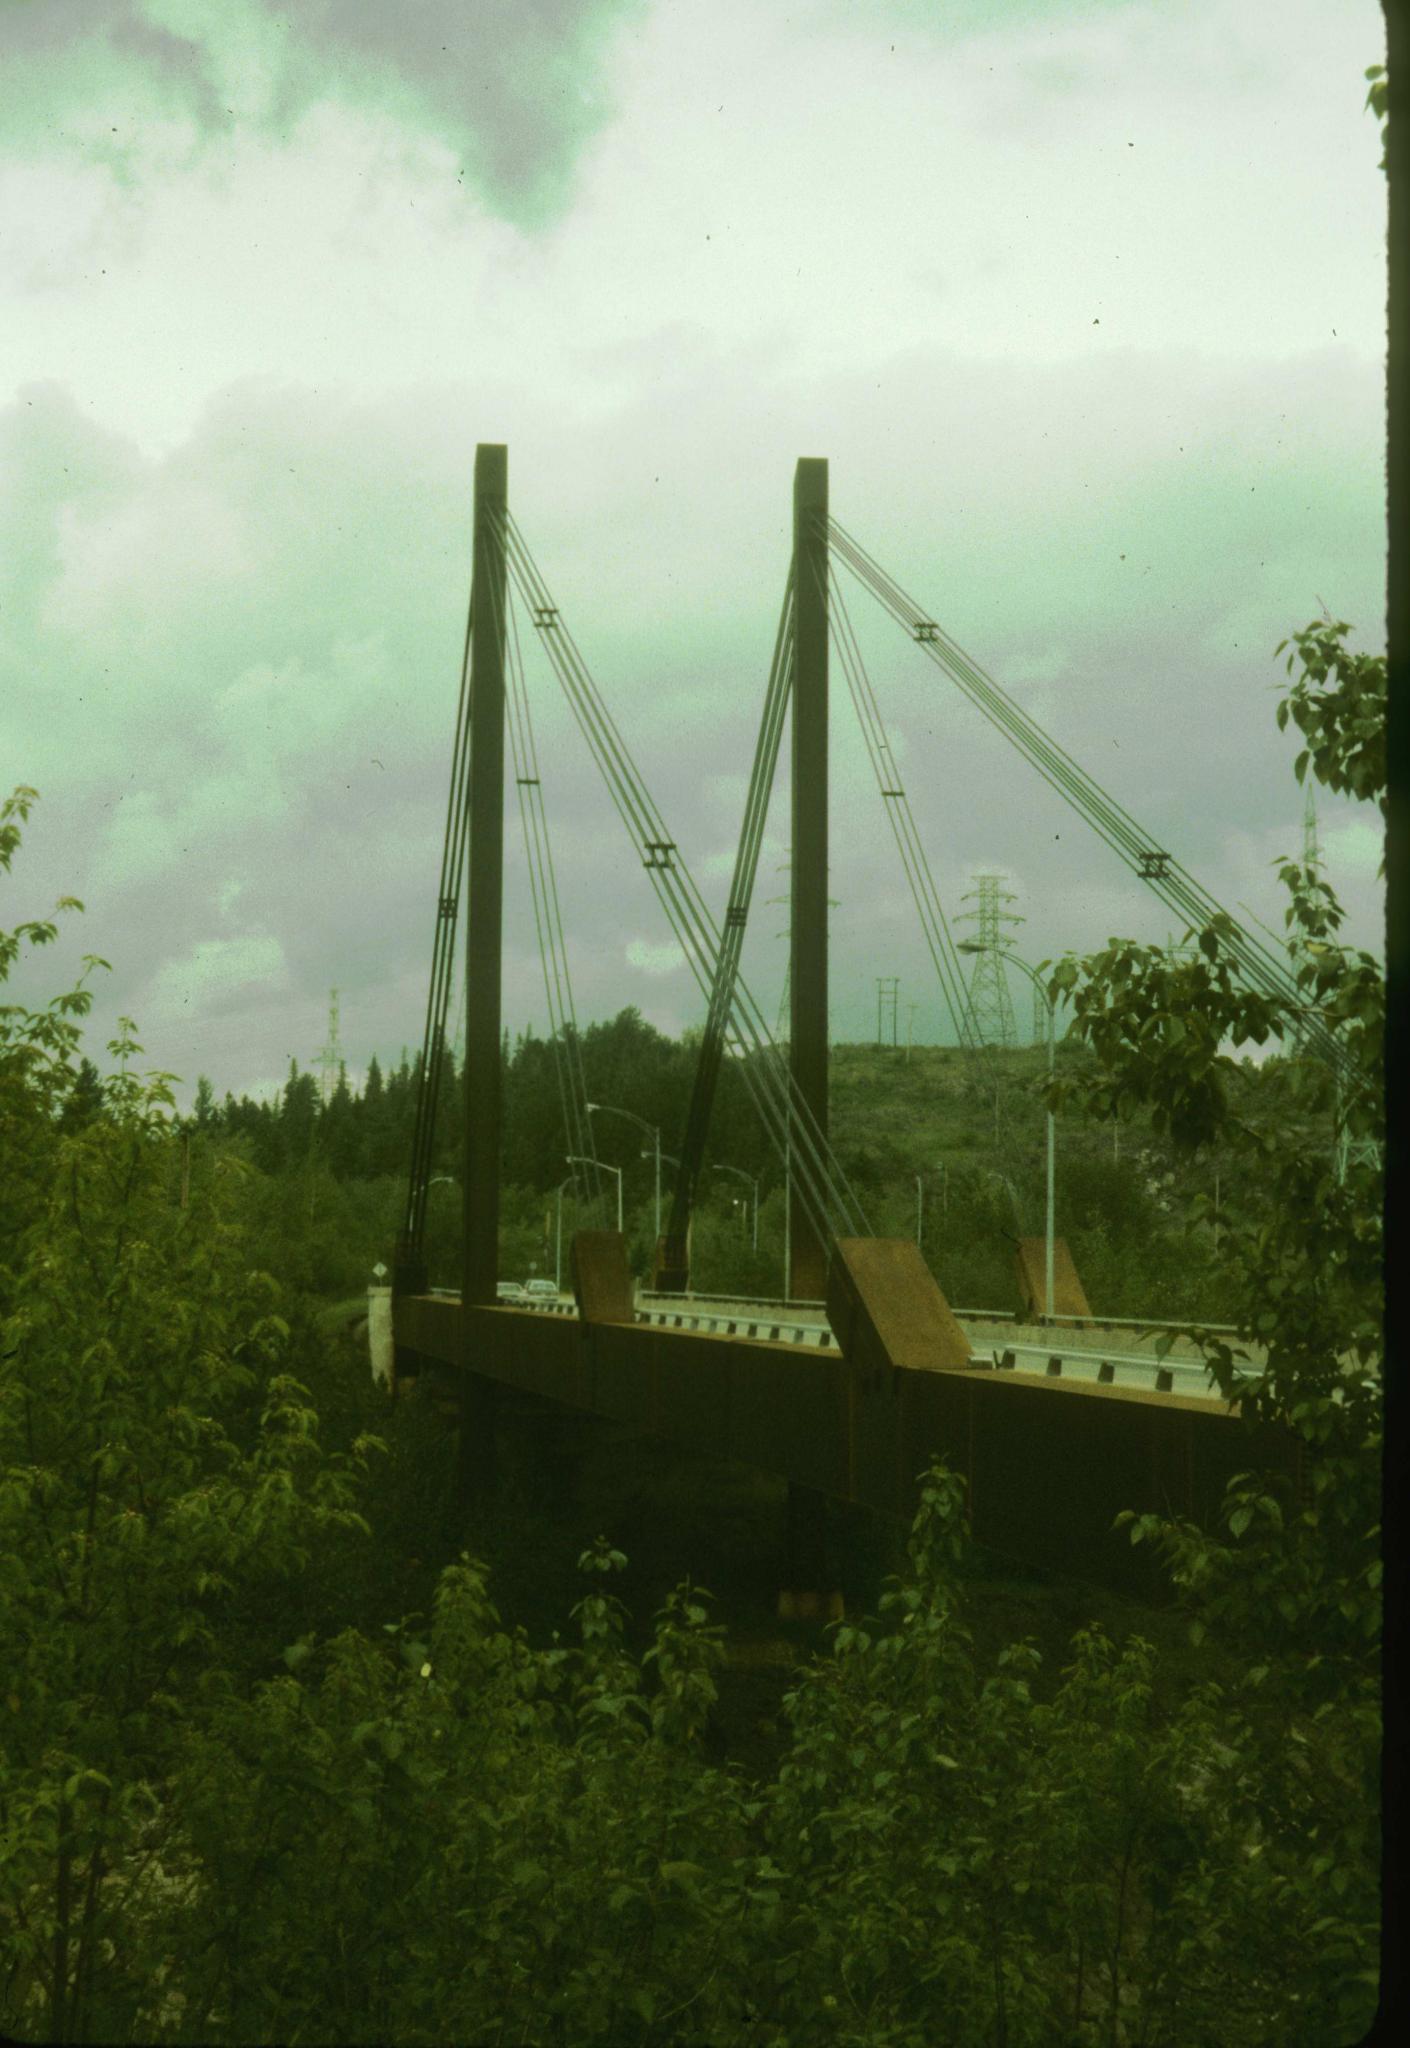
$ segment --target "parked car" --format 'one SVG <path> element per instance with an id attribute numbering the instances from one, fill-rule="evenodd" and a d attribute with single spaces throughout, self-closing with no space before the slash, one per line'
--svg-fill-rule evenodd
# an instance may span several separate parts
<path id="1" fill-rule="evenodd" d="M 524 1282 L 521 1290 L 524 1297 L 531 1300 L 557 1299 L 559 1290 L 555 1283 L 545 1278 L 530 1278 Z"/>
<path id="2" fill-rule="evenodd" d="M 497 1283 L 496 1294 L 498 1300 L 511 1302 L 522 1301 L 525 1297 L 524 1288 L 518 1283 L 507 1281 Z"/>

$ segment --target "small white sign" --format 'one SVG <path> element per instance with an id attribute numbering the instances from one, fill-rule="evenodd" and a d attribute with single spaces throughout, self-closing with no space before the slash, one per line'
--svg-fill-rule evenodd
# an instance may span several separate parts
<path id="1" fill-rule="evenodd" d="M 385 1276 L 388 1270 L 385 1265 L 379 1261 L 372 1269 L 374 1277 L 380 1282 Z"/>

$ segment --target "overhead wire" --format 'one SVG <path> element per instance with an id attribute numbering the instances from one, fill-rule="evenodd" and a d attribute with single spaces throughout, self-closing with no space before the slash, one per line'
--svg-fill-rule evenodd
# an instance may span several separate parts
<path id="1" fill-rule="evenodd" d="M 462 657 L 445 824 L 430 977 L 414 1113 L 410 1172 L 402 1235 L 407 1247 L 419 1253 L 423 1239 L 445 1044 L 445 1021 L 455 956 L 459 901 L 459 880 L 464 867 L 468 821 L 468 765 L 472 688 L 470 655 L 475 597 L 472 577 Z"/>
<path id="2" fill-rule="evenodd" d="M 794 570 L 789 565 L 734 868 L 728 895 L 724 929 L 717 955 L 680 1155 L 667 1235 L 675 1258 L 682 1258 L 722 1056 L 725 1052 L 740 960 L 793 677 Z"/>
<path id="3" fill-rule="evenodd" d="M 722 935 L 661 817 L 512 516 L 506 516 L 507 550 L 510 566 L 575 717 L 695 979 L 709 1003 Z M 841 1234 L 865 1234 L 864 1216 L 839 1164 L 788 1069 L 742 976 L 736 974 L 730 1010 L 729 1048 L 780 1159 L 788 1159 L 805 1216 L 823 1244 Z"/>
<path id="4" fill-rule="evenodd" d="M 983 1038 L 934 878 L 849 612 L 840 579 L 834 570 L 830 575 L 829 623 L 833 640 L 928 950 L 961 1049 L 981 1062 L 996 1100 L 996 1137 L 1004 1170 L 1000 1172 L 1021 1229 L 1020 1198 L 1017 1185 L 1022 1176 L 1017 1139 L 1002 1103 L 997 1059 L 992 1048 Z"/>
<path id="5" fill-rule="evenodd" d="M 549 1039 L 569 1155 L 568 1163 L 583 1165 L 588 1205 L 605 1215 L 605 1193 L 591 1125 L 563 923 L 514 597 L 511 590 L 507 595 L 506 713 L 538 949 L 549 1019 Z"/>
<path id="6" fill-rule="evenodd" d="M 1282 1004 L 1301 1004 L 1302 996 L 1290 971 L 1258 941 L 1050 736 L 922 609 L 839 522 L 829 518 L 829 532 L 836 555 L 926 653 L 1151 891 L 1192 928 L 1203 929 L 1216 917 L 1224 921 L 1225 945 L 1246 983 Z M 1323 1021 L 1308 1020 L 1306 1043 L 1345 1078 L 1354 1071 L 1350 1055 Z"/>

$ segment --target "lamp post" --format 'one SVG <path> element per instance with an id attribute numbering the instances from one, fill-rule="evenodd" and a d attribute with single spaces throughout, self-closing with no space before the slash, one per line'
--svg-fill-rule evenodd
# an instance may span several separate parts
<path id="1" fill-rule="evenodd" d="M 588 1115 L 603 1112 L 616 1114 L 630 1120 L 652 1137 L 655 1162 L 655 1236 L 658 1241 L 661 1234 L 661 1185 L 660 1172 L 662 1155 L 660 1148 L 660 1129 L 634 1113 L 616 1106 L 588 1102 L 585 1106 Z M 619 1201 L 619 1231 L 621 1226 Z"/>
<path id="2" fill-rule="evenodd" d="M 743 1170 L 718 1162 L 713 1162 L 713 1170 L 726 1172 L 742 1179 L 752 1187 L 752 1235 L 751 1244 L 753 1252 L 758 1253 L 758 1216 L 759 1200 L 758 1193 L 759 1183 L 758 1178 L 749 1174 Z"/>
<path id="3" fill-rule="evenodd" d="M 617 1227 L 620 1234 L 623 1229 L 622 1170 L 607 1163 L 581 1155 L 566 1155 L 566 1163 L 591 1166 L 614 1173 L 617 1183 Z"/>
<path id="4" fill-rule="evenodd" d="M 1055 1129 L 1054 1113 L 1049 1102 L 1047 1120 L 1046 1244 L 1045 1249 L 1045 1320 L 1052 1322 L 1054 1315 Z M 1048 1015 L 1048 1078 L 1050 1089 L 1055 1075 L 1055 1001 L 1051 992 L 1045 988 L 1038 973 L 1019 957 L 1006 951 L 1004 957 L 1006 962 L 1020 969 L 1046 1000 Z M 991 950 L 976 941 L 961 941 L 957 950 L 971 953 Z"/>
<path id="5" fill-rule="evenodd" d="M 564 1189 L 571 1184 L 576 1184 L 577 1176 L 571 1173 L 559 1185 L 556 1191 L 557 1214 L 556 1218 L 555 1255 L 555 1287 L 561 1293 L 561 1249 L 562 1227 L 562 1199 Z"/>

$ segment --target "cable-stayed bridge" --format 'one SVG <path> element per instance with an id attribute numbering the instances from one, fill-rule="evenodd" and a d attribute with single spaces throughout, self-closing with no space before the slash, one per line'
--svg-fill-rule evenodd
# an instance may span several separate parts
<path id="1" fill-rule="evenodd" d="M 919 1471 L 938 1453 L 966 1475 L 975 1537 L 1003 1552 L 1128 1584 L 1145 1582 L 1145 1558 L 1111 1530 L 1121 1508 L 1210 1516 L 1230 1476 L 1256 1462 L 1299 1476 L 1293 1438 L 1271 1426 L 1252 1436 L 1200 1371 L 1154 1360 L 1131 1337 L 1072 1335 L 1092 1314 L 1061 1241 L 1042 1294 L 1043 1239 L 1026 1235 L 1011 1172 L 1019 1274 L 1030 1299 L 1057 1311 L 1040 1344 L 974 1342 L 910 1240 L 875 1237 L 828 1135 L 828 708 L 833 662 L 845 681 L 957 1042 L 991 1061 L 850 615 L 849 601 L 870 597 L 1172 912 L 1200 929 L 1216 918 L 1236 968 L 1256 990 L 1298 1000 L 1289 965 L 1248 932 L 973 661 L 830 513 L 826 461 L 800 459 L 794 479 L 793 534 L 734 870 L 721 915 L 704 898 L 509 507 L 506 448 L 482 443 L 476 457 L 472 585 L 454 741 L 407 1208 L 393 1275 L 396 1373 L 450 1376 L 458 1400 L 462 1478 L 472 1486 L 490 1472 L 497 1400 L 509 1388 L 783 1475 L 800 1501 L 799 1527 L 826 1496 L 906 1515 Z M 651 1296 L 638 1301 L 596 1153 L 521 643 L 531 634 L 540 644 L 705 1003 L 705 1022 L 666 1226 L 657 1240 Z M 501 946 L 506 767 L 515 787 L 543 968 L 566 1148 L 604 1225 L 573 1237 L 571 1304 L 532 1305 L 500 1299 L 498 1261 L 501 1130 Z M 690 1222 L 724 1060 L 734 1061 L 787 1184 L 788 1302 L 718 1313 L 690 1295 Z M 423 1254 L 432 1141 L 460 928 L 463 932 L 466 1105 L 462 1282 L 458 1295 L 430 1289 Z M 785 727 L 791 816 L 788 1037 L 780 1046 L 739 967 Z M 1309 1017 L 1302 1042 L 1340 1072 L 1346 1061 L 1335 1036 Z"/>

